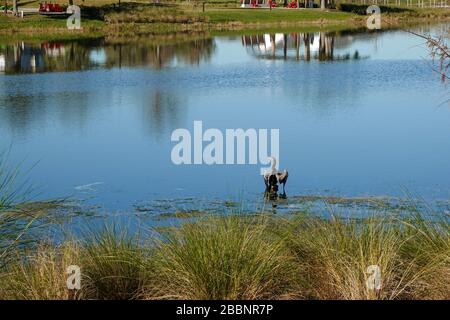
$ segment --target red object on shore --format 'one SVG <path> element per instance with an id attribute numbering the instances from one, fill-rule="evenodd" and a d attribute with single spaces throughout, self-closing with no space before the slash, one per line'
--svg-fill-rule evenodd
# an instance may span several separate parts
<path id="1" fill-rule="evenodd" d="M 288 4 L 288 8 L 297 8 L 298 6 L 297 5 L 297 1 L 290 1 L 292 2 Z"/>
<path id="2" fill-rule="evenodd" d="M 56 4 L 44 2 L 42 3 L 40 3 L 39 12 L 64 12 L 64 9 L 58 4 Z"/>

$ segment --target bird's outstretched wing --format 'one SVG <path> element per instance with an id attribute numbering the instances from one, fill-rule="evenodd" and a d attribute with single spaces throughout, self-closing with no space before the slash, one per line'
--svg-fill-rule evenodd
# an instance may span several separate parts
<path id="1" fill-rule="evenodd" d="M 278 183 L 282 184 L 287 182 L 288 176 L 289 175 L 287 170 L 282 170 L 284 171 L 278 172 L 276 174 Z"/>

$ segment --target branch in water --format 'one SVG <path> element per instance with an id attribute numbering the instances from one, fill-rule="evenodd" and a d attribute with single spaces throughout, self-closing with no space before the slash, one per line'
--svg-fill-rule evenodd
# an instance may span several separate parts
<path id="1" fill-rule="evenodd" d="M 433 61 L 439 61 L 439 70 L 435 70 L 440 73 L 442 81 L 445 81 L 450 78 L 448 73 L 450 66 L 450 49 L 447 43 L 448 33 L 444 33 L 438 37 L 432 37 L 431 35 L 427 35 L 419 34 L 411 31 L 407 31 L 410 33 L 422 38 L 426 40 L 427 45 L 430 50 L 431 58 L 432 56 Z"/>

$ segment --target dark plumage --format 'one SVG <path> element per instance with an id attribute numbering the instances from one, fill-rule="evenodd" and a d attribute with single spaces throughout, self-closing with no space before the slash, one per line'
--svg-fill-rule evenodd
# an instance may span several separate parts
<path id="1" fill-rule="evenodd" d="M 283 192 L 281 196 L 282 198 L 286 198 L 285 187 L 287 180 L 289 175 L 287 170 L 280 171 L 276 170 L 276 159 L 273 157 L 269 157 L 271 160 L 272 166 L 271 164 L 271 169 L 264 173 L 263 177 L 266 186 L 265 195 L 272 199 L 278 197 L 278 184 L 281 184 L 283 187 Z"/>

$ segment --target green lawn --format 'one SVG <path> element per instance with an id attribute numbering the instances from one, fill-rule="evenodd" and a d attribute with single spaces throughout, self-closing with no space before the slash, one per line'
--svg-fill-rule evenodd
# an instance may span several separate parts
<path id="1" fill-rule="evenodd" d="M 343 20 L 357 16 L 355 14 L 336 11 L 322 11 L 318 9 L 283 9 L 279 8 L 274 10 L 264 9 L 207 9 L 204 15 L 208 17 L 210 22 L 215 23 L 225 23 L 234 21 L 238 21 L 244 23 L 255 23 L 262 22 L 266 23 L 287 22 L 287 23 L 299 21 L 312 21 L 324 19 L 331 20 Z"/>
<path id="2" fill-rule="evenodd" d="M 27 15 L 24 19 L 7 16 L 0 14 L 0 31 L 4 31 L 11 28 L 15 29 L 38 28 L 44 28 L 48 29 L 57 28 L 66 28 L 66 23 L 67 19 L 63 17 L 47 17 L 39 15 Z M 87 19 L 82 19 L 82 23 L 87 27 L 101 27 L 104 21 Z"/>
<path id="3" fill-rule="evenodd" d="M 67 30 L 67 23 L 65 18 L 52 18 L 39 15 L 30 15 L 25 17 L 24 19 L 7 16 L 0 14 L 0 41 L 6 41 L 18 39 L 25 40 L 34 40 L 38 41 L 45 40 L 66 40 L 96 37 L 103 35 L 102 29 L 105 24 L 104 22 L 99 20 L 83 19 L 82 22 L 82 26 L 83 30 Z"/>
<path id="4" fill-rule="evenodd" d="M 44 27 L 48 28 L 55 27 L 55 28 L 62 27 L 65 21 L 66 20 L 45 18 L 46 17 L 36 15 L 28 16 L 24 19 L 15 18 L 11 16 L 5 16 L 4 14 L 0 14 L 0 31 L 5 31 L 12 28 L 17 29 L 32 27 Z"/>

